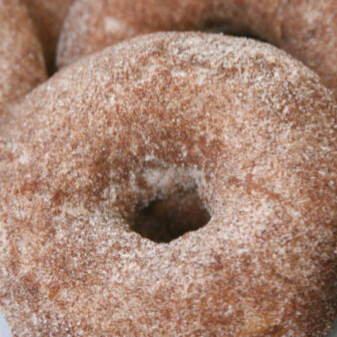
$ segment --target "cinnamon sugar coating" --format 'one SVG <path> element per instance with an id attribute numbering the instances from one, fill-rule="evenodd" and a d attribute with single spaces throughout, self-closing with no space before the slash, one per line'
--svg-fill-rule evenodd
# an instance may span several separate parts
<path id="1" fill-rule="evenodd" d="M 333 0 L 197 0 L 173 0 L 169 1 L 159 0 L 77 0 L 70 12 L 61 35 L 58 53 L 58 63 L 60 67 L 73 62 L 82 56 L 92 53 L 117 42 L 139 34 L 144 34 L 157 31 L 169 31 L 206 30 L 213 27 L 222 27 L 225 32 L 244 35 L 253 35 L 269 42 L 285 50 L 302 61 L 321 76 L 327 86 L 337 94 L 337 2 Z"/>
<path id="2" fill-rule="evenodd" d="M 40 44 L 33 31 L 31 23 L 24 8 L 19 4 L 17 0 L 0 0 L 0 115 L 6 105 L 15 101 L 31 91 L 33 88 L 46 79 L 46 75 L 43 56 Z"/>
<path id="3" fill-rule="evenodd" d="M 51 71 L 55 68 L 56 50 L 60 32 L 63 26 L 63 23 L 74 0 L 20 0 L 26 5 L 30 15 L 33 20 L 42 43 L 47 63 L 47 68 Z"/>
<path id="4" fill-rule="evenodd" d="M 330 91 L 323 86 L 318 76 L 285 53 L 269 45 L 246 39 L 194 33 L 160 33 L 133 39 L 109 48 L 99 54 L 88 57 L 61 71 L 31 94 L 20 107 L 20 118 L 12 121 L 0 141 L 0 266 L 0 305 L 16 337 L 93 336 L 135 336 L 324 337 L 337 315 L 337 109 Z M 153 200 L 169 198 L 179 190 L 196 192 L 211 218 L 207 225 L 167 243 L 156 243 L 141 236 L 132 229 L 139 210 Z"/>

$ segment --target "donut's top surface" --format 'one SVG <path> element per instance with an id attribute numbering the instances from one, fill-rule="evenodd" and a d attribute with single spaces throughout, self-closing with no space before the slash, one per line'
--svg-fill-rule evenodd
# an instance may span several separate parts
<path id="1" fill-rule="evenodd" d="M 44 61 L 40 44 L 34 33 L 31 23 L 24 8 L 15 0 L 0 0 L 0 114 L 5 105 L 18 99 L 33 89 L 33 88 L 46 79 Z"/>
<path id="2" fill-rule="evenodd" d="M 336 106 L 329 91 L 323 87 L 318 77 L 300 63 L 273 47 L 250 40 L 192 33 L 169 33 L 142 37 L 117 45 L 66 68 L 32 93 L 21 107 L 20 118 L 12 122 L 0 142 L 0 266 L 0 303 L 15 334 L 19 336 L 138 336 L 282 336 L 311 337 L 324 336 L 336 316 L 337 246 L 337 151 Z M 212 218 L 207 225 L 167 243 L 157 243 L 143 237 L 132 229 L 138 210 L 153 200 L 169 198 L 179 190 L 197 193 Z"/>
<path id="3" fill-rule="evenodd" d="M 159 31 L 176 31 L 205 30 L 216 28 L 232 34 L 251 35 L 274 44 L 290 53 L 322 76 L 325 85 L 334 90 L 337 98 L 337 2 L 333 0 L 192 0 L 173 0 L 169 1 L 161 0 L 77 0 L 74 4 L 65 23 L 59 44 L 58 63 L 62 66 L 72 63 L 80 57 L 100 50 L 112 44 L 136 35 Z"/>

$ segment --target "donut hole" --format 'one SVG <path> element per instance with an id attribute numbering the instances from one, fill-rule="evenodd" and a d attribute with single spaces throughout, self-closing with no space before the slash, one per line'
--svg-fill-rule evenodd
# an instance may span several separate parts
<path id="1" fill-rule="evenodd" d="M 192 190 L 188 191 L 180 191 L 164 199 L 158 199 L 151 202 L 149 204 L 138 211 L 132 226 L 132 230 L 141 235 L 141 236 L 157 243 L 168 243 L 190 231 L 195 231 L 206 225 L 209 221 L 211 216 L 205 207 L 196 190 Z"/>

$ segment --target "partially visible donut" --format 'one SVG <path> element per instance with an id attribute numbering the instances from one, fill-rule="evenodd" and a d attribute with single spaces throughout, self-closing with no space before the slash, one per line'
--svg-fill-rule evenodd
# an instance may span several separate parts
<path id="1" fill-rule="evenodd" d="M 0 142 L 0 303 L 15 336 L 57 337 L 128 336 L 321 337 L 329 330 L 337 313 L 337 136 L 336 121 L 337 109 L 330 91 L 322 85 L 318 76 L 280 50 L 252 40 L 194 33 L 160 33 L 124 42 L 66 68 L 32 93 L 21 106 L 21 119 L 12 122 Z M 154 235 L 137 223 L 140 217 L 151 227 L 149 213 L 163 212 L 163 204 L 158 204 L 148 213 L 139 211 L 157 199 L 167 201 L 171 212 L 181 199 L 184 206 L 177 211 L 193 221 L 193 211 L 188 216 L 188 195 L 192 195 L 192 208 L 205 207 L 211 217 L 207 225 L 166 243 L 166 237 L 149 240 Z"/>
<path id="2" fill-rule="evenodd" d="M 0 114 L 2 113 L 5 106 L 17 100 L 29 92 L 40 83 L 46 79 L 46 74 L 41 45 L 35 35 L 30 21 L 25 10 L 17 0 L 0 0 Z"/>
<path id="3" fill-rule="evenodd" d="M 323 78 L 325 85 L 334 91 L 335 97 L 337 97 L 337 0 L 291 0 L 289 7 L 285 14 L 285 19 L 282 28 L 282 40 L 279 45 L 293 55 L 302 61 L 308 66 L 319 74 Z"/>
<path id="4" fill-rule="evenodd" d="M 72 63 L 80 57 L 102 49 L 107 46 L 135 35 L 158 31 L 183 30 L 202 30 L 218 26 L 231 33 L 254 35 L 263 39 L 289 52 L 321 75 L 326 85 L 337 93 L 337 1 L 333 0 L 189 0 L 99 0 L 95 1 L 87 0 L 77 0 L 70 12 L 61 35 L 58 54 L 58 65 L 62 66 Z"/>
<path id="5" fill-rule="evenodd" d="M 30 15 L 34 21 L 35 25 L 43 46 L 48 69 L 51 73 L 55 67 L 56 52 L 56 48 L 58 41 L 60 32 L 63 26 L 63 23 L 74 0 L 21 0 L 27 7 Z"/>

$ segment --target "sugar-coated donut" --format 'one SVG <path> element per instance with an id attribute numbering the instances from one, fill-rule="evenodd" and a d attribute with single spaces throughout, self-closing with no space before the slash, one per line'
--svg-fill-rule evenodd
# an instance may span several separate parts
<path id="1" fill-rule="evenodd" d="M 158 31 L 183 30 L 200 30 L 222 26 L 224 31 L 232 33 L 253 35 L 268 41 L 289 52 L 321 75 L 326 85 L 337 93 L 337 1 L 333 0 L 197 0 L 96 0 L 77 0 L 70 12 L 61 35 L 58 56 L 58 62 L 61 67 L 76 60 L 81 56 L 100 50 L 107 46 L 135 35 Z"/>
<path id="2" fill-rule="evenodd" d="M 30 15 L 34 21 L 38 33 L 43 45 L 45 57 L 49 71 L 53 71 L 53 68 L 55 68 L 56 48 L 62 26 L 70 7 L 75 0 L 20 0 L 26 5 Z"/>
<path id="3" fill-rule="evenodd" d="M 0 0 L 0 115 L 6 105 L 11 103 L 22 97 L 40 83 L 46 79 L 46 75 L 44 61 L 41 46 L 33 31 L 31 23 L 24 8 L 15 0 Z"/>
<path id="4" fill-rule="evenodd" d="M 284 52 L 266 44 L 246 39 L 196 33 L 161 33 L 137 38 L 116 45 L 64 69 L 29 95 L 20 107 L 22 118 L 10 122 L 0 142 L 0 304 L 15 336 L 53 337 L 66 336 L 128 336 L 321 337 L 330 329 L 337 312 L 337 134 L 336 123 L 337 107 L 330 91 L 323 86 L 319 77 Z M 163 238 L 150 233 L 157 213 L 160 221 L 167 205 L 170 214 L 183 214 L 179 228 L 171 228 Z M 193 218 L 195 211 L 209 215 L 209 222 L 199 230 Z"/>

